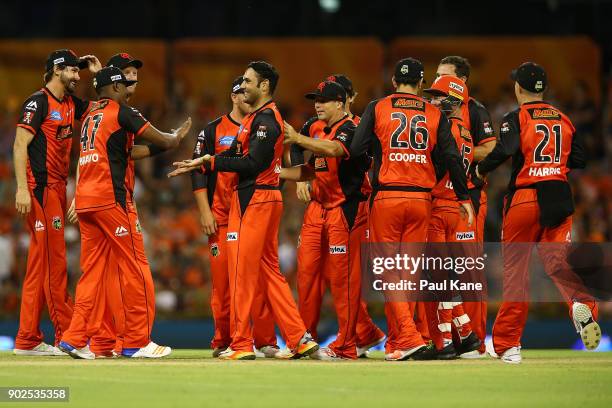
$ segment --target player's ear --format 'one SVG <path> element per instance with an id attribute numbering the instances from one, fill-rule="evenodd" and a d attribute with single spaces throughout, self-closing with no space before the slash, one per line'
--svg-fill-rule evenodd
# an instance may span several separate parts
<path id="1" fill-rule="evenodd" d="M 395 88 L 397 88 L 397 83 L 395 79 L 395 76 L 392 76 L 392 86 Z"/>

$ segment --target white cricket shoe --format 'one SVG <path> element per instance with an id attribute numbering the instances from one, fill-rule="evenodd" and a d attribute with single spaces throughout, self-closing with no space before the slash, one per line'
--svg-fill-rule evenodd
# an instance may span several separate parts
<path id="1" fill-rule="evenodd" d="M 71 356 L 71 357 L 75 359 L 79 359 L 94 360 L 96 355 L 92 352 L 91 352 L 88 345 L 81 348 L 77 348 L 64 341 L 60 341 L 59 345 L 59 349 L 64 352 Z"/>
<path id="2" fill-rule="evenodd" d="M 601 330 L 599 325 L 593 318 L 592 312 L 586 304 L 578 302 L 574 302 L 572 306 L 572 312 L 573 320 L 577 333 L 579 333 L 583 343 L 587 350 L 593 350 L 597 348 L 601 339 Z"/>
<path id="3" fill-rule="evenodd" d="M 123 349 L 122 355 L 127 357 L 134 358 L 159 358 L 167 356 L 173 351 L 170 347 L 157 345 L 157 344 L 151 341 L 148 345 L 135 351 L 133 354 L 128 351 L 126 354 L 126 349 Z"/>
<path id="4" fill-rule="evenodd" d="M 259 358 L 276 358 L 276 356 L 280 351 L 279 346 L 270 345 L 268 346 L 264 346 L 260 348 L 255 350 L 256 357 Z"/>
<path id="5" fill-rule="evenodd" d="M 16 348 L 12 350 L 15 355 L 26 356 L 67 356 L 67 354 L 62 351 L 56 347 L 55 347 L 43 342 L 32 349 L 18 349 Z"/>
<path id="6" fill-rule="evenodd" d="M 521 363 L 522 359 L 521 352 L 521 348 L 519 347 L 512 347 L 504 352 L 501 356 L 500 359 L 501 357 L 502 362 L 512 364 L 517 364 Z"/>
<path id="7" fill-rule="evenodd" d="M 339 361 L 343 360 L 343 358 L 338 356 L 333 350 L 327 347 L 322 347 L 324 348 L 320 348 L 316 351 L 309 355 L 309 358 L 316 360 L 327 361 Z"/>
<path id="8" fill-rule="evenodd" d="M 479 359 L 484 358 L 486 357 L 486 353 L 481 353 L 477 350 L 472 350 L 472 351 L 460 354 L 458 358 L 465 359 Z"/>
<path id="9" fill-rule="evenodd" d="M 356 349 L 357 357 L 360 358 L 367 358 L 368 356 L 368 351 L 369 349 L 378 345 L 382 343 L 386 340 L 386 336 L 382 336 L 382 337 L 378 339 L 373 342 L 362 347 L 357 347 Z"/>

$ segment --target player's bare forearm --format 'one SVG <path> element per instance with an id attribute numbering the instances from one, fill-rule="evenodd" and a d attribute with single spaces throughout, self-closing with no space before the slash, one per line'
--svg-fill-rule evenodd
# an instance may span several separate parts
<path id="1" fill-rule="evenodd" d="M 140 137 L 150 142 L 164 150 L 168 150 L 177 147 L 181 141 L 190 129 L 192 123 L 191 118 L 188 118 L 181 126 L 172 133 L 168 133 L 162 132 L 151 125 L 147 127 Z"/>
<path id="2" fill-rule="evenodd" d="M 14 165 L 17 187 L 17 189 L 27 189 L 27 177 L 26 172 L 28 156 L 27 148 L 34 136 L 32 133 L 25 129 L 18 127 L 16 133 L 13 149 L 13 155 Z"/>
<path id="3" fill-rule="evenodd" d="M 298 166 L 286 168 L 281 168 L 280 178 L 285 180 L 296 181 L 296 182 L 301 181 L 305 181 L 314 179 L 314 171 L 309 167 L 305 165 Z"/>
<path id="4" fill-rule="evenodd" d="M 146 158 L 150 156 L 150 151 L 148 146 L 144 145 L 134 145 L 131 152 L 131 159 L 136 160 L 140 160 Z"/>
<path id="5" fill-rule="evenodd" d="M 303 148 L 314 153 L 315 154 L 326 157 L 341 157 L 345 155 L 345 153 L 341 146 L 339 142 L 328 140 L 324 140 L 311 138 L 300 134 L 297 139 L 297 144 Z"/>
<path id="6" fill-rule="evenodd" d="M 206 213 L 211 212 L 210 204 L 209 203 L 208 198 L 208 194 L 207 189 L 199 189 L 201 190 L 194 191 L 194 197 L 196 201 L 197 206 L 201 215 Z"/>
<path id="7" fill-rule="evenodd" d="M 474 148 L 474 161 L 478 162 L 479 161 L 483 160 L 494 148 L 496 144 L 496 142 L 492 140 Z"/>

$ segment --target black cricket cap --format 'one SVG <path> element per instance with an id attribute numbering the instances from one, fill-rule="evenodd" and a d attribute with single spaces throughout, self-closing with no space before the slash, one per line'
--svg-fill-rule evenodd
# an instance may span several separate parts
<path id="1" fill-rule="evenodd" d="M 329 101 L 337 101 L 346 102 L 346 92 L 344 88 L 339 83 L 327 80 L 320 83 L 319 84 L 316 91 L 307 94 L 304 96 L 308 99 L 315 99 L 320 98 Z"/>
<path id="2" fill-rule="evenodd" d="M 142 61 L 133 58 L 130 54 L 126 53 L 119 53 L 114 55 L 110 58 L 106 64 L 107 67 L 116 67 L 122 70 L 129 66 L 132 66 L 139 70 L 143 65 Z"/>
<path id="3" fill-rule="evenodd" d="M 533 93 L 540 93 L 546 90 L 548 82 L 545 70 L 538 64 L 531 62 L 525 62 L 511 72 L 510 78 L 515 81 L 524 89 Z"/>
<path id="4" fill-rule="evenodd" d="M 104 67 L 95 74 L 93 81 L 94 88 L 98 91 L 102 88 L 108 85 L 115 83 L 123 83 L 127 86 L 130 86 L 139 81 L 131 80 L 127 80 L 122 71 L 117 67 Z"/>
<path id="5" fill-rule="evenodd" d="M 355 93 L 352 81 L 346 76 L 342 74 L 334 74 L 327 77 L 326 80 L 331 81 L 338 83 L 345 89 L 347 96 L 351 97 L 356 94 Z"/>
<path id="6" fill-rule="evenodd" d="M 241 76 L 240 76 L 235 79 L 234 80 L 232 83 L 231 93 L 234 94 L 244 93 L 244 88 L 241 87 L 241 85 L 243 81 L 243 77 Z"/>
<path id="7" fill-rule="evenodd" d="M 87 68 L 88 64 L 88 60 L 80 59 L 75 52 L 69 49 L 60 49 L 52 52 L 49 55 L 46 62 L 46 71 L 49 71 L 56 65 L 75 66 L 81 69 Z"/>
<path id="8" fill-rule="evenodd" d="M 424 79 L 424 68 L 423 64 L 418 60 L 410 57 L 399 60 L 395 66 L 394 75 L 396 82 L 401 83 L 405 83 L 416 84 L 419 80 Z"/>

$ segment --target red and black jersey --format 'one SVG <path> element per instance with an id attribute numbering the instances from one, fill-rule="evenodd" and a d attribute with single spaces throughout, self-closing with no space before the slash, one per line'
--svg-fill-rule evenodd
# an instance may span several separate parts
<path id="1" fill-rule="evenodd" d="M 126 185 L 126 174 L 130 160 L 130 153 L 133 141 L 133 137 L 142 134 L 150 124 L 136 109 L 126 106 L 107 98 L 103 98 L 93 104 L 83 123 L 80 142 L 79 173 L 75 199 L 76 208 L 77 212 L 97 211 L 111 208 L 118 204 L 125 208 L 128 200 L 128 189 Z"/>
<path id="2" fill-rule="evenodd" d="M 464 170 L 467 176 L 470 166 L 473 160 L 474 141 L 462 118 L 451 117 L 449 119 L 451 126 L 451 132 L 458 147 L 462 159 Z M 453 190 L 448 171 L 445 174 L 432 190 L 432 197 L 449 200 L 456 200 L 457 198 Z M 468 189 L 475 188 L 470 178 L 468 175 Z"/>
<path id="3" fill-rule="evenodd" d="M 194 192 L 206 189 L 209 203 L 216 220 L 219 225 L 227 225 L 229 213 L 231 202 L 232 192 L 237 184 L 238 178 L 237 173 L 215 171 L 206 173 L 199 169 L 191 172 L 192 187 Z M 218 118 L 208 124 L 199 134 L 194 148 L 193 155 L 194 159 L 207 154 L 213 155 L 220 154 L 230 149 L 240 129 L 240 123 L 233 120 L 229 114 Z"/>
<path id="4" fill-rule="evenodd" d="M 310 137 L 326 140 L 333 140 L 340 143 L 347 155 L 343 157 L 325 157 L 314 154 L 307 165 L 315 171 L 315 178 L 312 183 L 311 199 L 328 209 L 333 208 L 351 200 L 364 201 L 372 191 L 367 175 L 367 171 L 370 165 L 370 158 L 366 155 L 355 157 L 349 157 L 348 153 L 355 131 L 355 125 L 346 115 L 344 118 L 331 126 L 326 125 L 323 132 L 319 134 L 310 134 Z"/>
<path id="5" fill-rule="evenodd" d="M 495 169 L 512 156 L 512 171 L 509 186 L 511 191 L 521 187 L 527 187 L 543 181 L 567 181 L 567 174 L 571 168 L 584 168 L 586 164 L 586 157 L 582 142 L 575 133 L 575 129 L 568 117 L 555 107 L 548 103 L 541 101 L 522 104 L 519 108 L 505 115 L 500 130 L 500 139 L 494 149 L 478 166 L 478 171 L 483 175 Z"/>
<path id="6" fill-rule="evenodd" d="M 62 100 L 58 99 L 45 87 L 30 96 L 23 104 L 20 119 L 17 126 L 28 130 L 35 135 L 28 147 L 28 154 L 27 171 L 28 183 L 32 189 L 37 190 L 56 183 L 66 183 L 68 175 L 70 154 L 72 143 L 74 120 L 81 120 L 88 110 L 89 102 L 83 101 L 72 95 L 66 94 Z"/>
<path id="7" fill-rule="evenodd" d="M 480 102 L 471 97 L 470 98 L 467 104 L 462 104 L 461 109 L 462 117 L 464 126 L 469 130 L 472 136 L 475 147 L 491 141 L 495 141 L 495 137 L 489 112 L 487 110 Z"/>
<path id="8" fill-rule="evenodd" d="M 242 122 L 237 137 L 233 142 L 231 148 L 222 154 L 213 156 L 207 170 L 238 173 L 239 178 L 237 188 L 240 189 L 245 187 L 262 186 L 277 188 L 279 186 L 283 143 L 284 122 L 274 102 L 270 101 L 255 111 L 250 113 Z"/>
<path id="9" fill-rule="evenodd" d="M 314 116 L 304 123 L 299 133 L 302 135 L 307 136 L 314 138 L 320 138 L 324 133 L 324 131 L 327 126 L 326 122 L 319 120 L 317 116 Z M 305 164 L 304 153 L 305 149 L 297 144 L 292 144 L 290 148 L 291 166 L 296 166 L 301 164 Z"/>
<path id="10" fill-rule="evenodd" d="M 457 146 L 451 134 L 449 121 L 440 110 L 417 95 L 405 93 L 394 93 L 384 98 L 371 102 L 366 109 L 357 128 L 350 150 L 351 156 L 359 156 L 371 151 L 374 159 L 373 174 L 373 190 L 390 189 L 413 191 L 430 191 L 436 184 L 436 167 L 443 165 L 448 169 L 453 186 L 459 201 L 467 200 L 468 195 L 466 176 Z"/>

